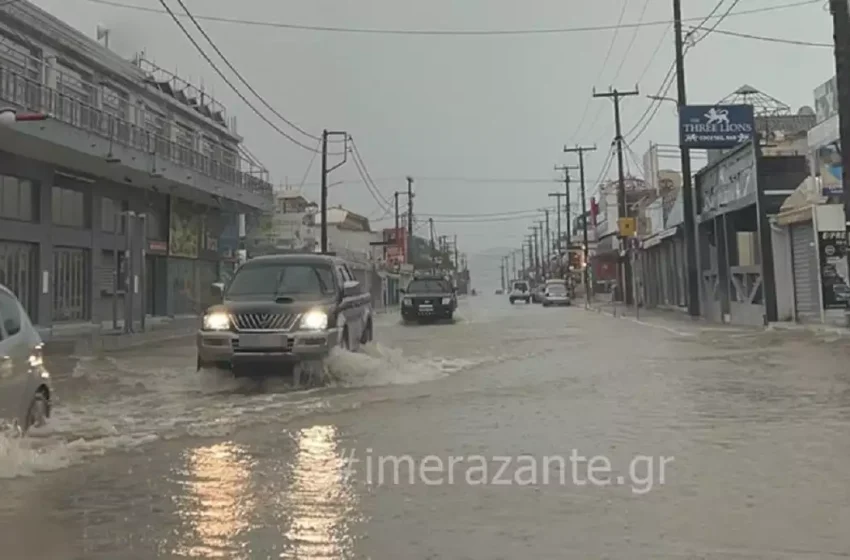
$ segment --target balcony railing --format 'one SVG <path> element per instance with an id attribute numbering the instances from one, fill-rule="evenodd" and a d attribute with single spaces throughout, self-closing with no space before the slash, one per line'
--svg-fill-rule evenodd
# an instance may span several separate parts
<path id="1" fill-rule="evenodd" d="M 239 189 L 267 197 L 271 203 L 272 185 L 254 174 L 262 171 L 246 160 L 238 159 L 239 167 L 225 163 L 215 156 L 210 156 L 178 144 L 167 138 L 138 126 L 69 95 L 64 94 L 37 81 L 0 66 L 0 101 L 4 105 L 12 105 L 27 111 L 45 113 L 53 120 L 57 120 L 111 141 L 116 144 L 148 153 Z M 241 165 L 244 161 L 251 171 L 243 171 Z"/>

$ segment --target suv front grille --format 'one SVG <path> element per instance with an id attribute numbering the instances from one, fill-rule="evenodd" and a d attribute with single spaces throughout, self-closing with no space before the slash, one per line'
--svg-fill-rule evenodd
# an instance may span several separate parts
<path id="1" fill-rule="evenodd" d="M 296 314 L 251 313 L 232 314 L 232 320 L 237 330 L 290 330 L 300 315 Z"/>

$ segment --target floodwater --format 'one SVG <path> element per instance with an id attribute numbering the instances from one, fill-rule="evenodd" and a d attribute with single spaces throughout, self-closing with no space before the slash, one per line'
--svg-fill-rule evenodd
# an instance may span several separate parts
<path id="1" fill-rule="evenodd" d="M 509 305 L 504 296 L 468 297 L 453 324 L 403 327 L 394 316 L 382 316 L 376 344 L 361 354 L 332 356 L 326 388 L 293 393 L 283 382 L 255 383 L 195 372 L 193 347 L 177 343 L 94 359 L 67 359 L 56 373 L 59 399 L 52 423 L 23 441 L 0 436 L 0 538 L 3 559 L 100 560 L 169 558 L 276 559 L 420 558 L 473 559 L 557 558 L 594 559 L 821 559 L 850 557 L 850 337 L 712 327 L 669 318 L 617 319 L 578 307 L 545 309 L 535 305 Z"/>

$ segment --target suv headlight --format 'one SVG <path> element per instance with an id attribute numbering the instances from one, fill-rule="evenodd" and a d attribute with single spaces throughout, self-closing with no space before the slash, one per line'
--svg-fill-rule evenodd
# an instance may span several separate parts
<path id="1" fill-rule="evenodd" d="M 306 313 L 301 320 L 301 327 L 310 330 L 323 330 L 327 328 L 328 324 L 328 316 L 324 311 L 314 310 Z"/>
<path id="2" fill-rule="evenodd" d="M 404 298 L 403 300 L 403 304 L 404 306 L 408 306 L 412 305 L 412 299 L 408 298 Z"/>
<path id="3" fill-rule="evenodd" d="M 203 319 L 203 329 L 211 331 L 229 330 L 230 326 L 230 321 L 228 315 L 223 312 L 214 312 L 205 315 Z"/>
<path id="4" fill-rule="evenodd" d="M 451 298 L 449 297 L 445 297 L 443 298 L 442 299 L 442 305 L 449 305 L 451 302 Z"/>

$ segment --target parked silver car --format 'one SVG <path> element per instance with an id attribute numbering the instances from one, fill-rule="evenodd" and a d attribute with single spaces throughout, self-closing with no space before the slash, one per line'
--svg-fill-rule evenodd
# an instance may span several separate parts
<path id="1" fill-rule="evenodd" d="M 542 295 L 542 303 L 545 308 L 554 305 L 567 306 L 571 305 L 571 301 L 565 285 L 563 282 L 549 282 L 546 285 Z"/>
<path id="2" fill-rule="evenodd" d="M 0 285 L 0 420 L 10 423 L 25 432 L 32 427 L 38 427 L 44 424 L 50 416 L 52 392 L 49 373 L 45 367 L 43 357 L 43 342 L 41 336 L 32 324 L 26 312 L 14 294 L 4 286 Z"/>

